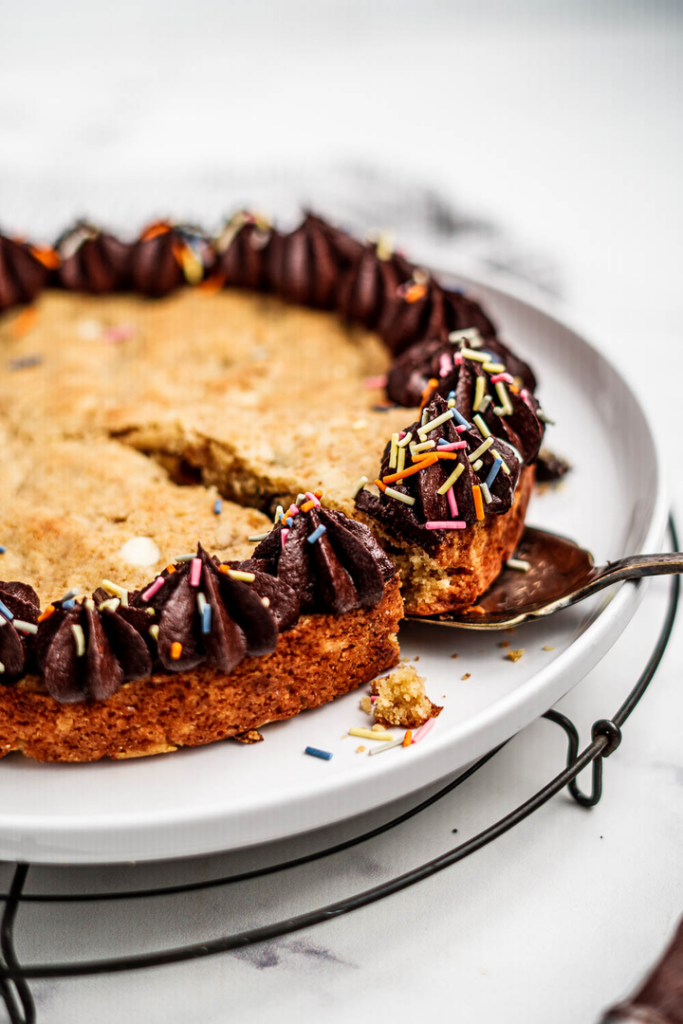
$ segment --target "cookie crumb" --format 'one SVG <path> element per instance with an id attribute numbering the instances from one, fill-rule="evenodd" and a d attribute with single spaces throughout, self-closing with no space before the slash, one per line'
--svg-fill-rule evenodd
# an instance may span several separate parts
<path id="1" fill-rule="evenodd" d="M 542 649 L 545 651 L 554 651 L 556 647 L 549 645 L 544 645 Z"/>
<path id="2" fill-rule="evenodd" d="M 263 741 L 264 737 L 258 730 L 254 729 L 242 733 L 233 735 L 233 739 L 243 744 L 251 744 Z"/>
<path id="3" fill-rule="evenodd" d="M 461 676 L 461 680 L 464 681 L 470 678 L 471 677 L 471 673 L 466 673 Z"/>
<path id="4" fill-rule="evenodd" d="M 359 745 L 356 749 L 356 753 L 361 753 L 365 752 L 367 748 L 363 745 Z"/>
<path id="5" fill-rule="evenodd" d="M 374 713 L 375 723 L 372 732 L 384 732 L 386 726 L 399 726 L 412 729 L 417 728 L 438 715 L 442 708 L 432 703 L 426 694 L 424 678 L 418 675 L 414 667 L 404 664 L 388 675 L 373 681 L 373 693 L 377 696 L 374 705 L 369 698 L 363 698 L 361 702 L 362 709 Z"/>
<path id="6" fill-rule="evenodd" d="M 501 641 L 498 646 L 502 648 L 506 648 L 509 647 L 509 641 Z"/>
<path id="7" fill-rule="evenodd" d="M 519 661 L 523 655 L 525 649 L 522 648 L 517 650 L 510 650 L 506 652 L 506 656 L 510 661 L 515 662 Z"/>
<path id="8" fill-rule="evenodd" d="M 452 660 L 453 659 L 457 659 L 459 654 L 455 653 L 451 655 Z"/>

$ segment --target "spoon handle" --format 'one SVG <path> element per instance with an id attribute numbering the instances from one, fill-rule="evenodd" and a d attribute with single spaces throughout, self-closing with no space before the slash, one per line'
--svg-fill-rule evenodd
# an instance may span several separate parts
<path id="1" fill-rule="evenodd" d="M 679 574 L 683 573 L 683 553 L 679 552 L 657 554 L 646 554 L 630 556 L 596 569 L 593 578 L 584 586 L 578 589 L 571 597 L 570 604 L 584 599 L 612 584 L 626 580 L 634 580 L 648 576 Z"/>

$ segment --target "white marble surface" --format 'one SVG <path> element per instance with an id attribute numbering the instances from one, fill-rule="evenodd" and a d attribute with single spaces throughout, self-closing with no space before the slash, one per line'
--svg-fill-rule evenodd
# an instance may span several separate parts
<path id="1" fill-rule="evenodd" d="M 414 252 L 445 264 L 487 257 L 560 285 L 566 301 L 638 387 L 658 426 L 671 470 L 672 498 L 680 502 L 676 362 L 683 305 L 679 281 L 683 254 L 681 97 L 683 26 L 676 4 L 604 4 L 597 15 L 585 4 L 467 4 L 279 5 L 147 3 L 112 8 L 48 2 L 0 7 L 0 211 L 3 224 L 49 234 L 81 211 L 135 227 L 150 210 L 215 219 L 238 198 L 265 202 L 298 194 L 353 213 L 345 167 L 381 168 L 381 178 L 360 180 L 358 210 L 386 226 L 390 210 Z M 221 1022 L 233 1016 L 246 1021 L 413 1019 L 573 1024 L 598 1020 L 601 1010 L 628 991 L 659 952 L 683 910 L 683 789 L 681 632 L 679 628 L 650 692 L 627 725 L 623 745 L 605 765 L 605 797 L 590 813 L 561 796 L 494 845 L 442 874 L 367 910 L 251 950 L 154 972 L 34 984 L 41 1024 Z M 355 851 L 262 883 L 139 907 L 122 903 L 94 913 L 23 910 L 17 931 L 24 958 L 107 954 L 195 940 L 330 901 L 425 860 L 472 834 L 528 795 L 562 765 L 565 742 L 555 726 L 540 721 L 521 734 L 467 786 L 400 830 Z M 624 638 L 562 705 L 587 736 L 592 720 L 613 713 L 648 654 L 664 611 L 667 583 L 656 581 Z M 407 191 L 411 180 L 430 183 L 461 209 L 503 225 L 504 235 L 434 238 L 407 201 L 397 213 L 390 197 Z M 219 873 L 237 862 L 217 859 L 126 871 L 34 874 L 34 885 L 114 885 Z M 336 832 L 248 855 L 268 860 L 347 833 Z M 654 355 L 662 373 L 641 375 L 642 360 Z"/>

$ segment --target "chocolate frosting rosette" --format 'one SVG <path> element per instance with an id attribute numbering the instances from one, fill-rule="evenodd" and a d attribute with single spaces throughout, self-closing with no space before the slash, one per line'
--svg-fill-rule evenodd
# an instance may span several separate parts
<path id="1" fill-rule="evenodd" d="M 375 540 L 369 528 L 337 511 L 323 508 L 316 496 L 307 493 L 303 502 L 282 513 L 279 525 L 261 541 L 254 553 L 254 561 L 266 565 L 268 571 L 296 591 L 299 597 L 302 612 L 324 612 L 339 615 L 355 609 L 373 607 L 383 598 L 385 582 L 397 573 L 394 565 Z"/>
<path id="2" fill-rule="evenodd" d="M 198 544 L 197 553 L 170 566 L 149 585 L 131 595 L 131 608 L 136 613 L 155 611 L 147 630 L 155 641 L 157 660 L 163 669 L 174 672 L 191 670 L 206 662 L 228 674 L 246 657 L 267 655 L 275 649 L 278 633 L 291 627 L 298 619 L 299 605 L 297 594 L 285 584 L 261 572 L 235 568 L 233 564 L 219 564 Z"/>
<path id="3" fill-rule="evenodd" d="M 461 372 L 457 389 L 447 400 L 438 395 L 424 406 L 420 419 L 392 438 L 386 447 L 379 475 L 375 482 L 380 492 L 379 497 L 362 488 L 355 499 L 357 508 L 383 524 L 389 532 L 413 541 L 427 551 L 435 550 L 450 529 L 466 529 L 489 514 L 500 514 L 510 510 L 525 458 L 506 434 L 515 432 L 502 429 L 503 413 L 508 416 L 508 406 L 486 412 L 487 420 L 473 411 L 471 368 Z"/>
<path id="4" fill-rule="evenodd" d="M 101 294 L 109 293 L 124 288 L 128 282 L 130 271 L 130 259 L 133 247 L 121 241 L 115 237 L 84 221 L 79 221 L 75 226 L 62 234 L 54 245 L 61 262 L 55 273 L 56 280 L 64 289 Z"/>
<path id="5" fill-rule="evenodd" d="M 201 282 L 207 270 L 212 267 L 213 255 L 207 239 L 199 229 L 186 225 L 174 225 L 166 221 L 158 221 L 148 226 L 133 247 L 130 262 L 132 288 L 150 297 L 161 297 L 169 294 L 185 284 L 195 285 Z"/>
<path id="6" fill-rule="evenodd" d="M 78 703 L 90 700 L 105 700 L 116 692 L 124 681 L 144 678 L 151 673 L 152 659 L 146 643 L 136 628 L 127 621 L 119 611 L 119 602 L 111 601 L 98 605 L 91 597 L 77 603 L 72 596 L 48 605 L 40 617 L 34 652 L 36 665 L 43 676 L 47 692 L 60 703 Z"/>
<path id="7" fill-rule="evenodd" d="M 31 637 L 36 633 L 39 613 L 39 598 L 33 588 L 26 584 L 16 581 L 0 582 L 0 684 L 8 684 L 16 681 L 25 674 L 30 656 Z"/>
<path id="8" fill-rule="evenodd" d="M 274 292 L 292 302 L 322 308 L 331 308 L 335 303 L 337 290 L 341 274 L 360 254 L 363 248 L 360 244 L 316 215 L 308 213 L 301 225 L 289 234 L 274 236 L 270 247 L 269 258 L 269 282 Z"/>
<path id="9" fill-rule="evenodd" d="M 28 303 L 34 300 L 47 284 L 51 272 L 59 266 L 59 257 L 53 249 L 34 246 L 21 240 L 0 235 L 0 311 L 21 304 Z"/>

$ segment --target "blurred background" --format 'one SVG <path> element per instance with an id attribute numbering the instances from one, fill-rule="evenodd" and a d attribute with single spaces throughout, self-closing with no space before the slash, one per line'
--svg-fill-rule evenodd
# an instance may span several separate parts
<path id="1" fill-rule="evenodd" d="M 683 136 L 680 112 L 683 93 L 683 4 L 674 0 L 337 0 L 256 0 L 242 4 L 212 0 L 124 0 L 116 4 L 6 0 L 0 6 L 0 225 L 50 240 L 78 214 L 133 232 L 154 215 L 169 215 L 215 228 L 226 213 L 242 202 L 291 221 L 303 202 L 358 229 L 394 229 L 397 242 L 418 257 L 452 264 L 472 259 L 518 274 L 567 299 L 608 343 L 625 332 L 656 334 L 659 345 L 671 342 L 683 308 L 678 280 L 683 262 Z"/>

